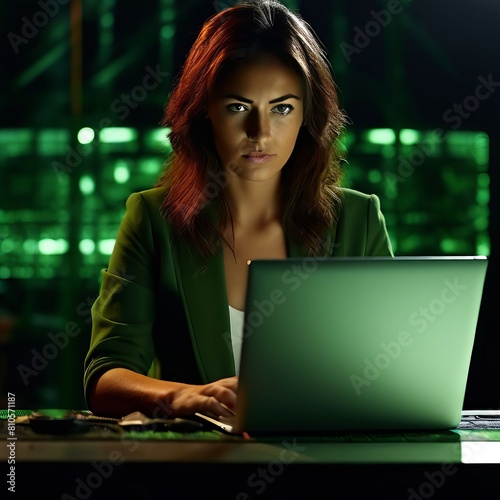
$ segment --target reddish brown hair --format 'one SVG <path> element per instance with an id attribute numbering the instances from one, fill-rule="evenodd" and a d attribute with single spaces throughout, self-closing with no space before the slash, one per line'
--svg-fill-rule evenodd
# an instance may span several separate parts
<path id="1" fill-rule="evenodd" d="M 325 50 L 311 28 L 304 20 L 277 1 L 245 1 L 212 16 L 203 26 L 188 55 L 165 109 L 163 124 L 170 128 L 169 137 L 173 148 L 173 152 L 157 185 L 169 188 L 163 204 L 164 213 L 176 232 L 194 243 L 203 255 L 216 252 L 221 230 L 230 218 L 229 208 L 223 195 L 224 169 L 219 160 L 213 141 L 210 121 L 206 117 L 206 108 L 217 78 L 222 70 L 243 59 L 250 58 L 263 51 L 271 53 L 287 64 L 292 64 L 303 80 L 305 90 L 304 125 L 300 130 L 294 150 L 282 172 L 282 187 L 284 215 L 284 228 L 289 238 L 305 247 L 309 255 L 322 255 L 324 233 L 335 222 L 339 203 L 338 186 L 341 176 L 340 160 L 336 144 L 346 118 L 339 107 L 336 89 Z"/>

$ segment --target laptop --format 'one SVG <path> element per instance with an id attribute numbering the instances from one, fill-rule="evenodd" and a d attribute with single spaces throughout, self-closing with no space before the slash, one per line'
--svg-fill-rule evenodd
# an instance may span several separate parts
<path id="1" fill-rule="evenodd" d="M 221 422 L 210 419 L 228 433 L 256 435 L 301 433 L 320 434 L 332 431 L 433 430 L 457 428 L 460 421 L 488 260 L 481 256 L 448 257 L 298 258 L 282 260 L 257 260 L 250 262 L 236 412 L 233 420 Z"/>

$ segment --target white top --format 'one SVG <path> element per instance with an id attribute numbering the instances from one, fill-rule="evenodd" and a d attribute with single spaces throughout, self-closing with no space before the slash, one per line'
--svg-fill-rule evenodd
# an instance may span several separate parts
<path id="1" fill-rule="evenodd" d="M 231 337 L 234 360 L 236 375 L 239 375 L 239 370 L 241 350 L 241 346 L 243 338 L 244 312 L 229 306 L 230 323 L 231 333 Z"/>

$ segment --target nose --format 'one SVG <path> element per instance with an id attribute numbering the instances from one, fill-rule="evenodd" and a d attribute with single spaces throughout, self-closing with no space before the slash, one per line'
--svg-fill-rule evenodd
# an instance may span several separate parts
<path id="1" fill-rule="evenodd" d="M 269 116 L 267 112 L 259 110 L 255 108 L 249 113 L 246 125 L 246 133 L 248 138 L 252 141 L 258 141 L 266 138 L 271 135 L 270 122 Z"/>

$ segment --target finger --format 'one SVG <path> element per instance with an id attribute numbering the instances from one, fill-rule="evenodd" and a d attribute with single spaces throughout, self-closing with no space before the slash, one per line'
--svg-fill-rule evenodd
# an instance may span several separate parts
<path id="1" fill-rule="evenodd" d="M 207 398 L 206 408 L 206 412 L 207 411 L 212 414 L 216 417 L 221 416 L 226 417 L 230 417 L 235 414 L 226 406 L 221 404 L 215 397 L 211 396 Z"/>

